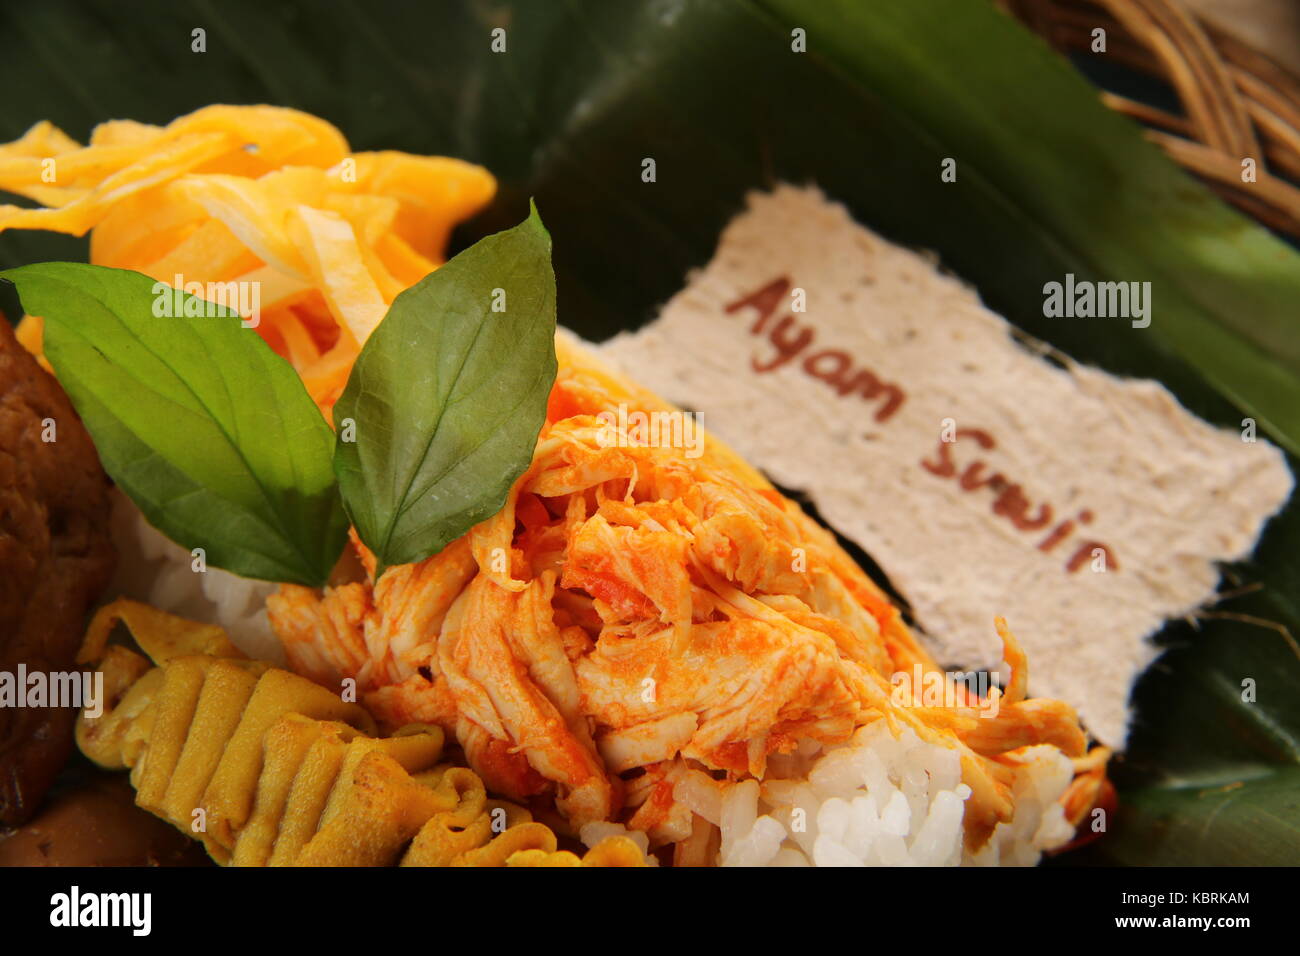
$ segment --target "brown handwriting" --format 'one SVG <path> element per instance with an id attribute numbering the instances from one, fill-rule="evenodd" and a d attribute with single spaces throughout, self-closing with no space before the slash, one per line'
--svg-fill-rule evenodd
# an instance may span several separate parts
<path id="1" fill-rule="evenodd" d="M 867 402 L 882 400 L 874 415 L 876 421 L 885 422 L 897 412 L 907 396 L 899 386 L 882 380 L 867 368 L 855 368 L 853 357 L 837 348 L 811 351 L 817 332 L 810 324 L 801 324 L 792 313 L 784 315 L 773 324 L 772 320 L 788 297 L 791 287 L 790 279 L 784 276 L 725 306 L 726 314 L 733 314 L 743 308 L 752 308 L 758 314 L 750 329 L 750 335 L 764 338 L 776 353 L 762 362 L 757 356 L 751 357 L 751 366 L 757 374 L 771 372 L 800 358 L 803 373 L 827 384 L 841 397 L 857 396 Z"/>
<path id="2" fill-rule="evenodd" d="M 969 463 L 963 470 L 954 462 L 953 447 L 963 439 L 970 439 L 985 451 L 996 449 L 996 439 L 985 430 L 974 428 L 962 428 L 955 431 L 953 442 L 940 439 L 934 459 L 921 459 L 921 467 L 942 478 L 956 478 L 962 491 L 973 492 L 987 487 L 995 494 L 991 510 L 1023 532 L 1043 529 L 1053 521 L 1054 513 L 1050 503 L 1039 503 L 1032 518 L 1030 512 L 1032 505 L 1020 484 L 1012 482 L 999 471 L 985 477 L 986 462 L 981 459 Z M 1101 542 L 1088 540 L 1078 545 L 1065 566 L 1073 573 L 1095 558 L 1094 551 L 1101 551 L 1106 570 L 1118 570 L 1119 566 L 1110 548 Z M 1049 552 L 1074 532 L 1077 523 L 1088 524 L 1094 519 L 1091 510 L 1085 508 L 1075 518 L 1061 521 L 1037 546 L 1040 551 Z"/>
<path id="3" fill-rule="evenodd" d="M 877 422 L 885 422 L 899 410 L 907 396 L 901 387 L 881 379 L 868 368 L 856 366 L 852 355 L 839 349 L 814 350 L 817 330 L 791 313 L 778 316 L 783 305 L 789 301 L 792 284 L 788 276 L 781 276 L 724 307 L 728 315 L 750 308 L 757 315 L 748 330 L 751 336 L 762 339 L 772 352 L 764 359 L 751 355 L 751 368 L 761 375 L 797 362 L 805 374 L 830 386 L 839 397 L 857 396 L 867 402 L 880 402 L 873 416 Z M 1032 502 L 1022 487 L 981 459 L 971 461 L 962 469 L 954 459 L 954 442 L 940 441 L 934 460 L 922 459 L 920 465 L 938 477 L 956 480 L 963 492 L 974 493 L 987 488 L 993 495 L 991 511 L 1025 533 L 1040 531 L 1052 524 L 1056 515 L 1050 502 Z M 1101 555 L 1106 571 L 1120 568 L 1109 546 L 1091 539 L 1078 542 L 1064 566 L 1071 574 Z M 1094 519 L 1092 511 L 1085 508 L 1073 517 L 1057 523 L 1035 547 L 1048 554 Z M 997 448 L 995 437 L 980 428 L 956 429 L 955 439 L 968 439 L 987 452 Z"/>

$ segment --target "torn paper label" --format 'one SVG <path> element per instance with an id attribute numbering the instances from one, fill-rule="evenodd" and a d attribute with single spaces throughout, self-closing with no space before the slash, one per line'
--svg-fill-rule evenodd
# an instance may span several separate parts
<path id="1" fill-rule="evenodd" d="M 750 208 L 727 227 L 714 258 L 649 326 L 604 343 L 601 354 L 648 387 L 701 414 L 710 428 L 779 484 L 806 492 L 827 522 L 868 551 L 903 595 L 941 664 L 965 668 L 996 668 L 1001 646 L 991 622 L 1004 615 L 1028 653 L 1031 692 L 1073 703 L 1094 737 L 1111 746 L 1124 745 L 1132 682 L 1158 653 L 1148 639 L 1168 618 L 1184 615 L 1213 597 L 1219 577 L 1216 562 L 1243 559 L 1293 486 L 1283 455 L 1272 445 L 1208 425 L 1184 410 L 1162 385 L 1077 366 L 1062 369 L 1022 347 L 1006 321 L 983 307 L 975 294 L 922 257 L 880 239 L 814 190 L 788 187 L 752 197 Z"/>

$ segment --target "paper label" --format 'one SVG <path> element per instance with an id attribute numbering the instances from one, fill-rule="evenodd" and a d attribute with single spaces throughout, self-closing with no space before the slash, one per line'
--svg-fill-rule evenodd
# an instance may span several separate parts
<path id="1" fill-rule="evenodd" d="M 599 346 L 601 354 L 636 380 L 702 415 L 703 423 L 781 485 L 807 492 L 826 521 L 873 556 L 908 603 L 940 663 L 961 668 L 996 668 L 1001 653 L 992 618 L 1003 615 L 1028 652 L 1031 693 L 1072 702 L 1095 738 L 1115 747 L 1125 743 L 1130 685 L 1158 652 L 1147 639 L 1167 619 L 1185 614 L 1213 597 L 1220 576 L 1215 563 L 1248 555 L 1266 521 L 1289 497 L 1293 481 L 1280 451 L 1263 441 L 1210 426 L 1187 412 L 1159 382 L 1123 379 L 1083 366 L 1060 367 L 1023 347 L 1006 321 L 981 305 L 976 294 L 920 256 L 865 230 L 815 190 L 785 186 L 751 197 L 750 208 L 727 227 L 714 258 L 649 326 Z M 1065 321 L 1119 322 L 1132 335 L 1125 318 L 1061 318 Z"/>

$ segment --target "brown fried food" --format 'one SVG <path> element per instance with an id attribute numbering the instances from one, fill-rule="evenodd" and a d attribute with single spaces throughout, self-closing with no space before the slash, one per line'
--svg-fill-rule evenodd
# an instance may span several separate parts
<path id="1" fill-rule="evenodd" d="M 0 866 L 203 866 L 212 864 L 200 845 L 161 819 L 134 805 L 134 792 L 124 774 L 97 773 L 69 790 L 61 784 L 35 817 L 6 837 L 0 837 Z"/>
<path id="2" fill-rule="evenodd" d="M 20 662 L 30 671 L 70 671 L 83 631 L 86 614 L 110 579 L 115 557 L 109 534 L 109 484 L 90 438 L 61 387 L 16 340 L 8 323 L 0 320 L 0 670 L 15 673 Z M 31 816 L 71 752 L 75 709 L 0 707 L 0 823 L 17 826 Z"/>

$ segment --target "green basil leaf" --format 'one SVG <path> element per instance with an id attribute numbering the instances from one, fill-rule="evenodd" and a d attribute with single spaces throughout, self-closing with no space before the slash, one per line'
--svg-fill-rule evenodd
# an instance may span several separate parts
<path id="1" fill-rule="evenodd" d="M 377 576 L 387 566 L 415 562 L 432 555 L 501 508 L 511 485 L 530 464 L 557 368 L 555 353 L 555 288 L 550 237 L 535 209 L 523 224 L 480 241 L 398 296 L 363 348 L 334 412 L 338 433 L 334 464 L 348 513 L 362 540 L 378 557 Z"/>
<path id="2" fill-rule="evenodd" d="M 331 466 L 333 434 L 290 365 L 277 356 L 255 331 L 243 327 L 237 315 L 185 294 L 171 300 L 191 315 L 155 316 L 155 281 L 137 272 L 73 263 L 43 263 L 0 272 L 17 286 L 25 311 L 45 318 L 45 353 L 92 436 L 106 471 L 140 508 L 152 524 L 185 548 L 204 548 L 206 563 L 249 577 L 314 585 L 324 584 L 346 541 L 347 526 Z M 192 316 L 195 305 L 206 307 L 206 315 Z"/>

